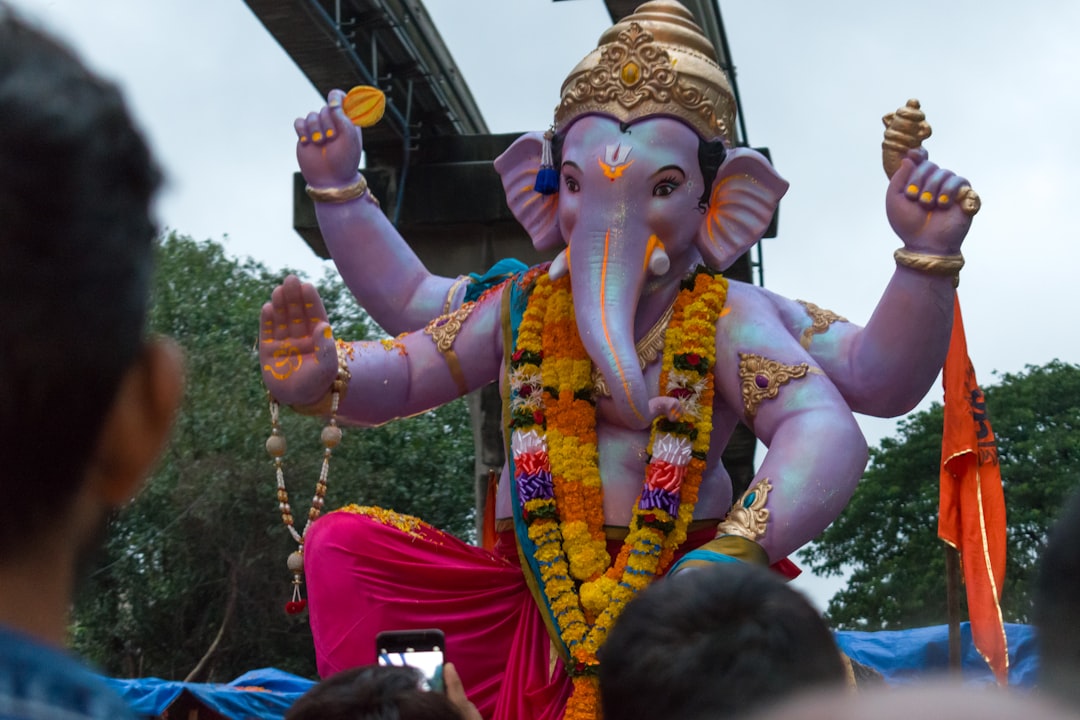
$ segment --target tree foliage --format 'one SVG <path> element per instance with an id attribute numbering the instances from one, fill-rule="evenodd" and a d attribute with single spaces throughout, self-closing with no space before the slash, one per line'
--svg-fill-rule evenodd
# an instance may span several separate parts
<path id="1" fill-rule="evenodd" d="M 944 545 L 937 537 L 938 485 L 944 408 L 937 404 L 901 422 L 898 437 L 883 440 L 880 447 L 871 450 L 869 466 L 845 513 L 800 555 L 815 571 L 828 575 L 850 574 L 849 583 L 829 602 L 827 617 L 838 628 L 872 630 L 905 628 L 947 622 Z M 996 384 L 984 388 L 988 411 L 997 441 L 1007 510 L 1007 570 L 1002 596 L 1002 612 L 1006 622 L 1029 622 L 1036 564 L 1044 546 L 1048 526 L 1080 478 L 1080 367 L 1055 360 L 1043 366 L 1028 366 L 1023 373 L 1001 375 Z"/>
<path id="2" fill-rule="evenodd" d="M 256 348 L 259 309 L 288 271 L 272 272 L 260 264 L 229 259 L 219 245 L 172 234 L 160 242 L 150 321 L 151 331 L 175 337 L 185 349 L 187 392 L 169 449 L 141 494 L 111 523 L 101 566 L 87 581 L 72 620 L 75 648 L 113 675 L 183 679 L 207 656 L 194 680 L 225 681 L 255 667 L 273 666 L 303 675 L 314 675 L 314 657 L 306 616 L 286 616 L 282 609 L 292 590 L 285 560 L 294 547 L 277 513 L 274 469 L 263 447 L 269 432 L 268 402 L 259 371 Z M 330 508 L 354 502 L 388 507 L 419 516 L 460 537 L 471 537 L 473 525 L 473 445 L 463 400 L 443 408 L 376 429 L 348 430 L 332 458 L 327 501 Z M 321 465 L 320 419 L 299 417 L 283 409 L 283 428 L 289 442 L 285 476 L 298 524 L 303 522 Z M 335 276 L 327 275 L 318 285 L 338 337 L 360 339 L 378 332 Z"/>

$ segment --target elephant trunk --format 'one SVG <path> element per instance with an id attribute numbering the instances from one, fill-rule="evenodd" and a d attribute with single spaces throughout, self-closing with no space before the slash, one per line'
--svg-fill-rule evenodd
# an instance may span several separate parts
<path id="1" fill-rule="evenodd" d="M 636 351 L 634 325 L 637 305 L 645 280 L 643 251 L 627 252 L 634 244 L 609 228 L 602 237 L 581 238 L 570 243 L 570 266 L 574 306 L 578 329 L 583 345 L 607 383 L 621 425 L 635 429 L 648 427 L 652 419 L 649 407 L 650 397 Z M 635 246 L 644 249 L 646 243 L 641 242 Z"/>

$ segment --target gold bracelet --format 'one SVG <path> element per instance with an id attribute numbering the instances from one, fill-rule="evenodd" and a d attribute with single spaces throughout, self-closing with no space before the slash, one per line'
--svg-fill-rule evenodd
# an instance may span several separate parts
<path id="1" fill-rule="evenodd" d="M 718 537 L 724 535 L 731 535 L 741 537 L 756 542 L 765 535 L 770 512 L 765 506 L 768 495 L 773 487 L 768 478 L 764 478 L 755 485 L 745 491 L 729 512 L 725 519 L 717 527 Z"/>
<path id="2" fill-rule="evenodd" d="M 897 264 L 911 269 L 936 275 L 954 276 L 959 273 L 966 262 L 961 254 L 943 256 L 913 252 L 901 247 L 894 252 L 894 259 Z"/>
<path id="3" fill-rule="evenodd" d="M 303 405 L 294 404 L 290 406 L 297 413 L 309 416 L 328 416 L 337 410 L 334 401 L 336 396 L 338 402 L 346 394 L 349 382 L 352 376 L 348 366 L 348 361 L 355 358 L 355 352 L 351 343 L 338 339 L 336 343 L 336 351 L 338 366 L 338 372 L 330 388 L 323 397 L 314 403 Z"/>
<path id="4" fill-rule="evenodd" d="M 368 192 L 368 184 L 364 176 L 360 175 L 358 180 L 346 186 L 326 188 L 315 188 L 309 185 L 306 186 L 306 192 L 315 202 L 334 203 L 343 203 L 362 196 Z"/>

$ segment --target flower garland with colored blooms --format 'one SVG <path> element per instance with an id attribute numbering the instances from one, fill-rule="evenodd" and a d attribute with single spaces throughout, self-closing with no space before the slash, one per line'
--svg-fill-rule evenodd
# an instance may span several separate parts
<path id="1" fill-rule="evenodd" d="M 597 652 L 627 602 L 670 565 L 677 547 L 685 541 L 705 467 L 711 431 L 716 324 L 726 301 L 727 281 L 705 267 L 684 280 L 667 330 L 659 385 L 664 394 L 679 401 L 678 420 L 659 417 L 652 424 L 643 488 L 634 508 L 627 537 L 614 563 L 607 552 L 601 479 L 599 475 L 592 365 L 577 332 L 568 277 L 551 282 L 546 274 L 537 279 L 521 321 L 510 367 L 510 428 L 516 487 L 528 536 L 534 544 L 540 584 L 571 662 L 566 667 L 574 685 L 564 718 L 570 720 L 598 718 Z"/>

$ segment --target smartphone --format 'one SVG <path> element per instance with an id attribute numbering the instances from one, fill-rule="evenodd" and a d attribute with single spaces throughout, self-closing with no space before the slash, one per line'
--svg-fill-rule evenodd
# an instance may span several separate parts
<path id="1" fill-rule="evenodd" d="M 423 677 L 420 683 L 421 689 L 440 692 L 444 691 L 443 672 L 445 640 L 443 631 L 437 629 L 401 630 L 379 632 L 376 638 L 376 648 L 379 665 L 410 666 L 422 671 Z"/>

